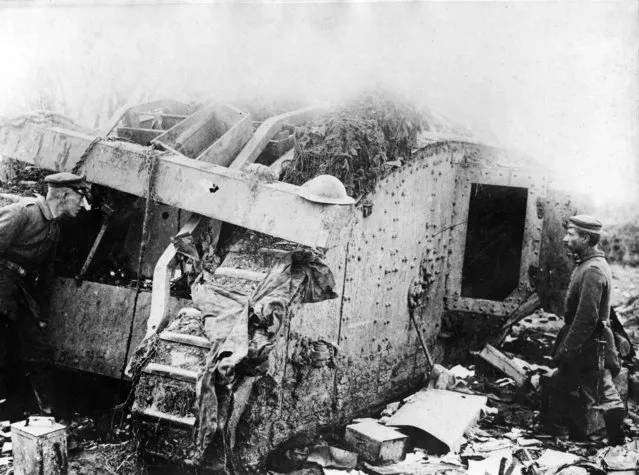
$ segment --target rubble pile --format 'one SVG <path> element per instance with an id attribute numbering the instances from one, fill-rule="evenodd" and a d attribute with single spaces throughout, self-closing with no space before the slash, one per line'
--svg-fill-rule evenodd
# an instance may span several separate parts
<path id="1" fill-rule="evenodd" d="M 588 441 L 577 442 L 570 439 L 568 432 L 548 433 L 539 421 L 540 395 L 540 376 L 552 371 L 552 363 L 548 355 L 555 337 L 563 323 L 562 318 L 539 309 L 514 325 L 499 348 L 487 344 L 481 352 L 474 353 L 472 364 L 449 367 L 435 364 L 425 385 L 420 391 L 404 399 L 390 403 L 374 418 L 356 419 L 346 426 L 342 437 L 294 450 L 299 462 L 294 473 L 315 473 L 319 465 L 325 474 L 338 475 L 347 473 L 351 475 L 450 474 L 492 475 L 511 474 L 574 474 L 636 473 L 639 469 L 639 444 L 635 440 L 639 433 L 639 419 L 636 400 L 639 395 L 639 384 L 633 383 L 637 359 L 625 365 L 626 385 L 625 392 L 628 396 L 628 416 L 625 421 L 627 443 L 622 446 L 608 446 L 603 435 L 593 434 Z M 619 317 L 634 345 L 638 343 L 639 299 L 627 273 L 620 277 L 628 269 L 613 266 L 617 296 L 615 303 Z M 314 455 L 320 450 L 325 453 L 341 453 L 341 457 L 318 458 Z M 347 465 L 339 460 L 349 460 Z"/>
<path id="2" fill-rule="evenodd" d="M 288 450 L 286 457 L 299 461 L 295 473 L 316 473 L 312 467 L 321 466 L 325 474 L 336 475 L 346 473 L 353 475 L 364 473 L 376 475 L 423 474 L 471 475 L 524 474 L 543 474 L 634 473 L 639 467 L 639 444 L 635 441 L 616 447 L 605 446 L 603 441 L 575 442 L 568 440 L 568 434 L 556 436 L 545 433 L 538 424 L 539 413 L 525 393 L 536 389 L 529 385 L 527 390 L 517 386 L 513 379 L 492 376 L 481 364 L 482 358 L 478 355 L 478 364 L 467 367 L 458 365 L 449 369 L 436 364 L 426 386 L 420 391 L 402 400 L 387 405 L 377 418 L 356 419 L 345 428 L 344 437 L 332 446 L 323 441 L 315 445 Z M 639 427 L 627 419 L 630 435 L 639 435 Z M 526 370 L 530 378 L 537 369 L 532 365 Z"/>

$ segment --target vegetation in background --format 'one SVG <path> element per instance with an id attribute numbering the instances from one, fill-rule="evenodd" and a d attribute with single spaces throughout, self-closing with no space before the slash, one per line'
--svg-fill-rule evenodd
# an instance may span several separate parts
<path id="1" fill-rule="evenodd" d="M 601 246 L 604 251 L 609 262 L 614 262 L 634 266 L 639 266 L 639 218 L 635 218 L 634 220 L 625 222 L 621 224 L 612 225 L 604 229 L 601 241 Z"/>
<path id="2" fill-rule="evenodd" d="M 293 184 L 300 185 L 317 175 L 328 174 L 335 176 L 341 180 L 350 196 L 358 197 L 373 190 L 377 181 L 388 173 L 395 166 L 401 165 L 400 161 L 409 159 L 425 120 L 415 107 L 396 98 L 379 92 L 364 94 L 341 107 L 295 130 L 295 158 L 284 170 L 282 180 Z"/>

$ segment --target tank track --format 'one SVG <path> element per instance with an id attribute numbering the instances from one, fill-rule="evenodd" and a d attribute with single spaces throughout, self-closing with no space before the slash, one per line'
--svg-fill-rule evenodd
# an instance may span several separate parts
<path id="1" fill-rule="evenodd" d="M 176 319 L 163 331 L 159 333 L 156 349 L 151 359 L 142 370 L 136 387 L 132 412 L 144 453 L 175 463 L 182 463 L 189 458 L 197 414 L 196 399 L 196 383 L 198 376 L 203 370 L 211 344 L 195 320 L 202 320 L 198 311 L 190 323 L 184 324 L 189 318 Z M 213 282 L 230 291 L 239 291 L 250 295 L 282 256 L 298 246 L 287 241 L 279 241 L 271 237 L 247 231 L 239 242 L 231 247 L 225 258 L 213 275 Z M 292 301 L 288 311 L 297 305 Z"/>

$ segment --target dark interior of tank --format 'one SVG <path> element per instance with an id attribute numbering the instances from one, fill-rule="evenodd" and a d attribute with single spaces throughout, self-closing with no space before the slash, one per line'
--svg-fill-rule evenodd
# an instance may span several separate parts
<path id="1" fill-rule="evenodd" d="M 527 196 L 527 188 L 511 187 L 473 183 L 471 193 L 469 208 L 466 243 L 462 273 L 462 297 L 500 301 L 505 299 L 518 285 L 526 214 Z"/>

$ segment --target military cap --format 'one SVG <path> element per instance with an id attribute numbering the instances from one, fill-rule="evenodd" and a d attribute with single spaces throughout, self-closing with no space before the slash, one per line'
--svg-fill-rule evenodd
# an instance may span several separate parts
<path id="1" fill-rule="evenodd" d="M 588 215 L 576 215 L 568 219 L 569 223 L 568 227 L 573 227 L 579 230 L 590 233 L 595 234 L 601 234 L 602 224 L 598 219 Z"/>
<path id="2" fill-rule="evenodd" d="M 89 189 L 90 185 L 87 183 L 83 177 L 72 173 L 64 172 L 53 174 L 45 177 L 45 182 L 51 187 L 64 187 L 71 188 L 76 190 L 81 189 Z"/>

